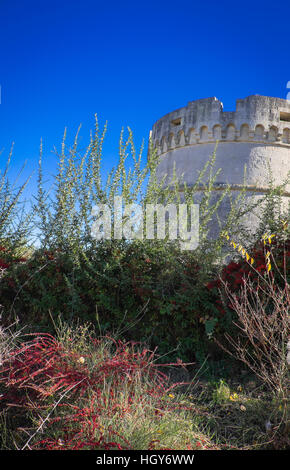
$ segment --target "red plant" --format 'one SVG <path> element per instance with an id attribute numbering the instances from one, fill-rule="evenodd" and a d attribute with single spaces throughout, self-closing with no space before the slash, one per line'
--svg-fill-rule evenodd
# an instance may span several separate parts
<path id="1" fill-rule="evenodd" d="M 10 355 L 10 359 L 0 371 L 2 376 L 0 381 L 6 387 L 1 399 L 3 405 L 37 412 L 42 409 L 49 409 L 46 400 L 55 402 L 54 408 L 62 412 L 53 417 L 48 415 L 45 422 L 52 429 L 56 424 L 61 431 L 61 438 L 47 437 L 29 444 L 29 448 L 53 450 L 58 449 L 109 449 L 113 448 L 130 449 L 130 443 L 114 429 L 109 426 L 104 433 L 101 421 L 102 416 L 110 417 L 117 413 L 120 420 L 126 415 L 137 400 L 143 399 L 134 395 L 134 388 L 129 386 L 137 380 L 144 380 L 144 393 L 157 400 L 160 417 L 166 402 L 163 397 L 174 386 L 168 387 L 168 377 L 160 372 L 153 361 L 154 353 L 145 349 L 137 350 L 134 343 L 127 343 L 112 340 L 113 352 L 104 356 L 96 368 L 90 365 L 91 355 L 82 355 L 65 347 L 49 334 L 36 334 L 33 339 L 24 343 Z M 119 392 L 126 383 L 129 388 L 126 404 L 121 401 Z M 91 339 L 93 351 L 97 354 L 100 347 L 100 340 Z M 103 392 L 105 383 L 110 385 L 106 393 Z M 172 410 L 177 407 L 172 402 Z"/>
<path id="2" fill-rule="evenodd" d="M 5 263 L 5 260 L 4 262 L 1 258 L 0 261 L 0 268 L 5 269 L 9 268 L 10 264 Z"/>
<path id="3" fill-rule="evenodd" d="M 270 250 L 275 259 L 275 264 L 272 268 L 270 275 L 276 276 L 278 283 L 284 277 L 278 272 L 279 270 L 289 272 L 290 262 L 290 241 L 289 239 L 284 242 L 280 242 L 276 240 L 271 241 L 271 246 L 265 246 L 264 242 L 259 242 L 252 250 L 251 256 L 254 260 L 254 265 L 250 264 L 245 258 L 241 258 L 239 262 L 235 262 L 231 261 L 222 271 L 220 279 L 216 279 L 208 283 L 207 286 L 208 290 L 220 289 L 225 282 L 230 292 L 238 294 L 242 289 L 246 280 L 249 278 L 259 287 L 259 276 L 264 276 L 267 272 L 267 264 L 266 253 Z M 225 313 L 225 309 L 221 305 L 220 299 L 216 299 L 216 308 L 223 314 Z"/>
<path id="4" fill-rule="evenodd" d="M 24 257 L 15 257 L 15 256 L 10 250 L 3 246 L 0 246 L 0 252 L 2 252 L 2 258 L 0 258 L 0 269 L 7 269 L 11 267 L 13 263 L 14 264 L 15 264 L 27 261 L 28 260 Z"/>

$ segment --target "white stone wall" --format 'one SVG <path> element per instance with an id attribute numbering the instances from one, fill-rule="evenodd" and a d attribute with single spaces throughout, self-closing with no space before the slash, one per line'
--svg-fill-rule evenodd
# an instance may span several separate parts
<path id="1" fill-rule="evenodd" d="M 217 178 L 217 183 L 229 183 L 235 185 L 243 184 L 245 168 L 246 168 L 246 181 L 249 186 L 258 185 L 258 187 L 266 189 L 269 178 L 268 165 L 270 165 L 274 181 L 278 184 L 282 182 L 286 177 L 288 170 L 290 173 L 290 147 L 283 146 L 283 147 L 271 144 L 243 142 L 219 142 L 217 148 L 215 143 L 197 144 L 190 146 L 186 146 L 170 150 L 160 156 L 160 163 L 157 170 L 157 174 L 160 179 L 165 175 L 167 175 L 169 182 L 172 177 L 174 165 L 175 165 L 177 176 L 183 179 L 186 183 L 191 184 L 197 179 L 199 172 L 204 166 L 216 148 L 216 157 L 215 170 L 222 169 Z M 290 185 L 286 190 L 290 192 Z"/>

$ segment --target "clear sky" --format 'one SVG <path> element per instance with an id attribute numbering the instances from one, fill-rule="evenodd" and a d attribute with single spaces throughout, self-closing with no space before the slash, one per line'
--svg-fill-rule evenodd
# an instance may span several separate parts
<path id="1" fill-rule="evenodd" d="M 102 122 L 108 120 L 108 131 L 104 154 L 106 165 L 110 168 L 117 151 L 121 126 L 131 126 L 138 147 L 142 138 L 146 139 L 154 122 L 167 112 L 186 105 L 188 101 L 215 96 L 223 102 L 225 110 L 234 110 L 236 100 L 252 94 L 259 94 L 286 98 L 288 90 L 286 86 L 290 78 L 290 1 L 238 1 L 148 0 L 144 1 L 52 0 L 0 0 L 0 74 L 1 94 L 0 117 L 0 149 L 4 149 L 2 163 L 7 155 L 11 142 L 15 141 L 13 172 L 27 160 L 27 174 L 37 167 L 39 141 L 43 137 L 47 171 L 55 171 L 55 159 L 51 152 L 54 145 L 59 146 L 64 128 L 68 128 L 69 136 L 73 136 L 79 124 L 82 123 L 81 142 L 87 144 L 89 131 L 93 126 L 95 112 Z"/>

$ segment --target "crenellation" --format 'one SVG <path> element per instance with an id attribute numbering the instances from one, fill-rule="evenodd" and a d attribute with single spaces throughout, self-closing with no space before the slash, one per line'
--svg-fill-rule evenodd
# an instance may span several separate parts
<path id="1" fill-rule="evenodd" d="M 290 121 L 281 120 L 280 116 L 290 116 L 290 102 L 281 99 L 265 97 L 258 95 L 252 95 L 243 100 L 239 99 L 236 103 L 236 111 L 229 112 L 223 111 L 223 104 L 216 98 L 210 98 L 189 102 L 187 106 L 169 113 L 154 124 L 152 134 L 153 143 L 166 139 L 168 145 L 163 147 L 165 152 L 170 148 L 209 142 L 213 140 L 244 141 L 275 142 L 282 145 L 290 144 L 287 131 L 290 127 Z M 180 141 L 180 132 L 184 132 Z"/>

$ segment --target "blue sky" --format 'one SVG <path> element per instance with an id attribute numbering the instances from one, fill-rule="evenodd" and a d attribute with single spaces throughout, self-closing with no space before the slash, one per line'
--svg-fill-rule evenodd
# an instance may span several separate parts
<path id="1" fill-rule="evenodd" d="M 55 158 L 52 153 L 54 145 L 60 145 L 64 127 L 68 128 L 69 137 L 73 137 L 78 126 L 82 123 L 81 144 L 88 143 L 88 134 L 94 123 L 94 113 L 98 114 L 101 123 L 108 119 L 108 131 L 104 153 L 105 168 L 110 168 L 116 157 L 121 126 L 130 126 L 134 132 L 136 145 L 140 145 L 143 138 L 147 139 L 153 123 L 163 115 L 196 99 L 215 96 L 223 102 L 225 110 L 233 110 L 237 99 L 253 94 L 259 94 L 286 98 L 287 92 L 286 84 L 290 79 L 290 42 L 289 38 L 290 2 L 210 1 L 197 2 L 186 0 L 137 1 L 59 0 L 0 0 L 0 79 L 1 89 L 0 122 L 0 149 L 3 149 L 1 168 L 12 142 L 15 146 L 12 173 L 20 168 L 23 162 L 27 161 L 26 175 L 37 168 L 39 141 L 43 137 L 46 171 L 55 172 Z"/>

